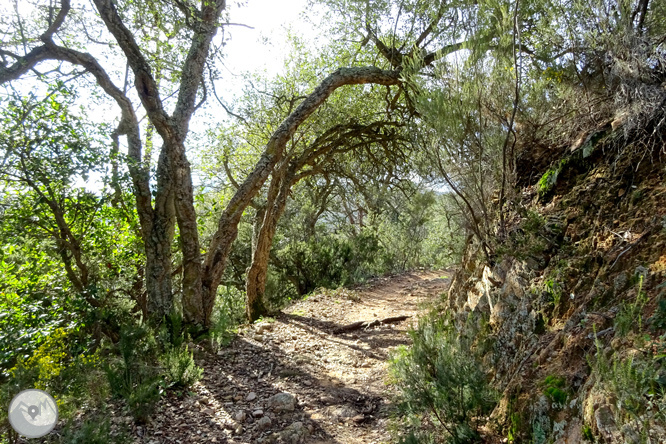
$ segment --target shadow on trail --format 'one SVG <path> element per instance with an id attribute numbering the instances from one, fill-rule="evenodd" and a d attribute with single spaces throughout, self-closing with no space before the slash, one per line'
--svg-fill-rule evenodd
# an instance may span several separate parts
<path id="1" fill-rule="evenodd" d="M 353 388 L 336 385 L 321 385 L 321 379 L 312 374 L 303 363 L 296 362 L 276 344 L 256 344 L 243 338 L 237 338 L 222 358 L 218 358 L 214 366 L 209 365 L 208 369 L 219 367 L 219 374 L 207 373 L 201 381 L 217 402 L 233 419 L 240 410 L 245 412 L 249 419 L 253 412 L 260 409 L 271 416 L 272 426 L 264 432 L 264 436 L 283 430 L 291 424 L 297 421 L 312 425 L 313 430 L 308 441 L 314 439 L 343 444 L 325 431 L 319 420 L 310 419 L 303 408 L 320 409 L 329 405 L 336 406 L 349 406 L 361 414 L 369 415 L 378 410 L 382 402 L 382 398 L 364 393 Z M 298 402 L 295 411 L 278 413 L 266 409 L 268 397 L 283 391 L 290 392 L 296 396 Z M 259 437 L 253 435 L 256 420 L 250 419 L 243 423 L 244 433 L 229 438 L 228 443 L 256 442 Z M 367 416 L 363 420 L 364 426 L 372 427 L 375 417 Z M 257 398 L 252 401 L 246 401 L 249 392 L 256 392 Z M 284 385 L 289 385 L 288 389 L 277 387 L 280 382 Z M 229 402 L 230 397 L 235 397 L 237 401 Z M 311 399 L 306 403 L 302 403 L 304 398 Z"/>
<path id="2" fill-rule="evenodd" d="M 395 331 L 388 325 L 383 325 L 379 328 L 362 329 L 338 334 L 332 332 L 342 326 L 336 323 L 292 314 L 283 313 L 279 316 L 279 320 L 287 324 L 291 324 L 321 338 L 322 339 L 352 349 L 361 353 L 370 358 L 384 360 L 388 357 L 388 349 L 401 345 L 407 345 L 411 342 L 405 334 L 403 338 L 395 338 Z M 358 340 L 368 345 L 369 349 L 364 348 L 344 341 L 345 340 L 349 341 Z"/>

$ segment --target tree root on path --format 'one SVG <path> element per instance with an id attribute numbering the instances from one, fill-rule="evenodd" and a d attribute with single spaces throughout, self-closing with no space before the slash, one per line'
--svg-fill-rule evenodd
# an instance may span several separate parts
<path id="1" fill-rule="evenodd" d="M 356 322 L 336 328 L 332 333 L 337 334 L 361 329 L 365 329 L 383 324 L 387 324 L 396 323 L 403 321 L 411 317 L 403 314 L 402 316 L 389 317 L 384 319 L 379 320 L 367 321 L 360 321 Z"/>

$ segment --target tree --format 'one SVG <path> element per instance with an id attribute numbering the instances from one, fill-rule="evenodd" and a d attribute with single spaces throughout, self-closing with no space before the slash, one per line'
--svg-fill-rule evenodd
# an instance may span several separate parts
<path id="1" fill-rule="evenodd" d="M 131 196 L 126 193 L 118 195 L 108 188 L 108 155 L 102 142 L 105 128 L 94 127 L 83 117 L 77 114 L 73 106 L 74 96 L 63 84 L 57 82 L 40 101 L 33 94 L 23 98 L 16 95 L 0 102 L 0 215 L 0 239 L 3 247 L 0 253 L 0 310 L 3 314 L 1 325 L 2 335 L 0 366 L 5 371 L 15 364 L 15 359 L 38 347 L 47 335 L 56 329 L 65 327 L 74 331 L 86 331 L 98 340 L 101 331 L 116 339 L 119 318 L 111 314 L 128 299 L 133 301 L 136 309 L 145 310 L 142 273 L 143 267 L 136 214 L 127 207 Z M 104 188 L 94 192 L 80 186 L 80 182 L 91 175 L 105 181 Z M 117 177 L 119 187 L 128 185 L 122 177 Z"/>
<path id="2" fill-rule="evenodd" d="M 210 54 L 212 41 L 220 25 L 219 20 L 225 5 L 224 0 L 204 1 L 199 9 L 188 1 L 176 0 L 167 4 L 146 1 L 145 5 L 153 15 L 159 16 L 168 13 L 177 19 L 172 30 L 190 45 L 176 72 L 178 95 L 171 114 L 167 113 L 164 95 L 160 90 L 148 52 L 135 37 L 127 17 L 132 12 L 141 15 L 129 5 L 118 6 L 110 0 L 95 0 L 94 5 L 104 25 L 102 32 L 112 37 L 134 75 L 134 88 L 148 119 L 163 143 L 159 153 L 154 200 L 151 195 L 150 176 L 145 166 L 138 118 L 128 92 L 116 86 L 108 72 L 93 54 L 55 43 L 58 35 L 67 31 L 65 24 L 71 9 L 70 0 L 61 0 L 59 10 L 44 5 L 40 17 L 46 25 L 46 30 L 29 38 L 23 34 L 22 19 L 18 15 L 15 30 L 15 51 L 2 50 L 3 63 L 0 69 L 0 84 L 21 78 L 45 61 L 58 61 L 81 67 L 94 76 L 97 83 L 122 111 L 116 134 L 125 136 L 128 153 L 127 165 L 132 179 L 146 257 L 146 287 L 148 291 L 148 314 L 158 320 L 171 311 L 173 298 L 171 270 L 171 247 L 177 223 L 183 260 L 183 310 L 187 322 L 209 325 L 216 293 L 241 215 L 283 156 L 284 148 L 296 130 L 337 88 L 346 85 L 374 83 L 384 85 L 400 84 L 399 70 L 384 70 L 371 66 L 339 69 L 326 77 L 293 111 L 276 129 L 251 173 L 242 182 L 219 219 L 217 231 L 211 240 L 206 257 L 202 258 L 197 229 L 191 172 L 185 145 L 191 118 L 197 107 L 197 96 L 203 83 L 203 73 Z M 11 46 L 13 41 L 4 41 L 3 47 Z"/>
<path id="3" fill-rule="evenodd" d="M 15 229 L 21 228 L 23 236 L 40 242 L 49 240 L 53 242 L 56 255 L 60 258 L 71 286 L 93 307 L 101 307 L 104 292 L 100 287 L 114 287 L 113 291 L 123 291 L 138 301 L 141 293 L 119 286 L 117 276 L 112 284 L 107 280 L 121 261 L 120 254 L 113 254 L 111 245 L 123 244 L 119 237 L 126 229 L 129 238 L 133 238 L 134 215 L 112 205 L 111 200 L 123 203 L 123 196 L 111 196 L 107 190 L 96 193 L 75 186 L 75 181 L 97 174 L 106 178 L 105 155 L 100 142 L 101 135 L 91 132 L 91 126 L 70 111 L 73 95 L 60 83 L 41 101 L 33 97 L 21 98 L 15 97 L 4 103 L 3 117 L 0 121 L 2 164 L 0 168 L 0 180 L 5 186 L 3 197 L 4 208 L 3 221 Z M 131 280 L 131 268 L 124 273 Z"/>

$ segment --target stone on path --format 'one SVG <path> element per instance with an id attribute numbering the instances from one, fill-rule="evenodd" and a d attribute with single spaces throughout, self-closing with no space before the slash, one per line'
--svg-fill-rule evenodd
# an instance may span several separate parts
<path id="1" fill-rule="evenodd" d="M 271 426 L 272 422 L 269 416 L 263 416 L 257 423 L 257 428 L 260 430 L 265 430 L 269 428 Z"/>
<path id="2" fill-rule="evenodd" d="M 289 426 L 280 433 L 280 437 L 287 443 L 292 444 L 299 444 L 304 442 L 306 437 L 309 435 L 309 430 L 305 427 L 303 423 L 299 421 L 300 422 L 295 422 Z"/>
<path id="3" fill-rule="evenodd" d="M 288 393 L 279 393 L 268 399 L 267 403 L 267 407 L 272 410 L 276 412 L 290 411 L 294 411 L 295 409 L 296 400 L 294 396 Z"/>

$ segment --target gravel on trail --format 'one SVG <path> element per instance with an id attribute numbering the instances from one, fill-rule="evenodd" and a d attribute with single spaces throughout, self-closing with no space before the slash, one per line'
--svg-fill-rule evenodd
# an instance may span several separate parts
<path id="1" fill-rule="evenodd" d="M 133 427 L 134 442 L 143 444 L 184 443 L 304 443 L 377 444 L 389 441 L 388 425 L 390 410 L 391 386 L 386 383 L 389 355 L 396 346 L 409 344 L 408 329 L 425 311 L 425 307 L 448 289 L 450 272 L 445 271 L 423 271 L 378 278 L 357 289 L 343 289 L 315 294 L 286 308 L 274 319 L 263 321 L 244 328 L 229 346 L 214 353 L 201 351 L 194 356 L 204 369 L 203 378 L 181 397 L 172 392 L 160 401 L 152 423 Z M 402 322 L 375 325 L 369 328 L 336 333 L 336 329 L 354 322 L 380 320 L 404 315 L 410 317 Z"/>

